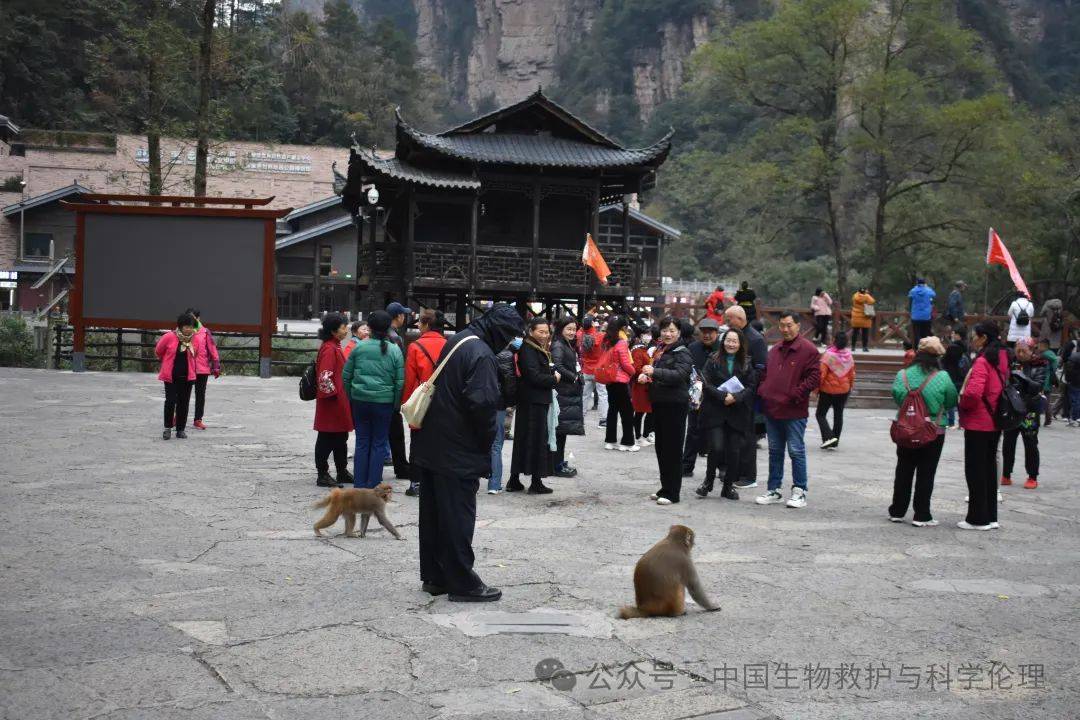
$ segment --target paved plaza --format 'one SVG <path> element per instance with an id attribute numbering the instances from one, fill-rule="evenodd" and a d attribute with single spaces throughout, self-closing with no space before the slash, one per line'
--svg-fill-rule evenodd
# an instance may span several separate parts
<path id="1" fill-rule="evenodd" d="M 949 433 L 939 471 L 933 509 L 942 526 L 922 529 L 886 522 L 894 461 L 886 410 L 850 410 L 840 450 L 825 453 L 811 442 L 808 508 L 754 505 L 758 489 L 745 490 L 739 503 L 692 495 L 705 467 L 686 485 L 681 504 L 660 508 L 646 499 L 658 486 L 654 452 L 603 452 L 594 414 L 589 416 L 589 436 L 568 441 L 581 474 L 573 480 L 552 479 L 552 496 L 480 495 L 475 543 L 479 575 L 505 592 L 501 603 L 457 604 L 419 591 L 416 500 L 397 493 L 388 513 L 406 537 L 398 543 L 377 525 L 365 539 L 314 538 L 316 488 L 311 456 L 313 404 L 298 400 L 295 379 L 228 377 L 210 383 L 206 432 L 189 430 L 190 440 L 160 440 L 162 386 L 152 374 L 72 373 L 0 369 L 0 562 L 0 712 L 4 718 L 243 720 L 265 718 L 713 719 L 724 720 L 851 718 L 1076 718 L 1080 703 L 1080 477 L 1080 431 L 1058 423 L 1042 431 L 1043 467 L 1040 489 L 1004 488 L 1000 531 L 979 534 L 954 529 L 963 514 L 962 433 Z M 692 604 L 682 618 L 620 621 L 613 612 L 633 599 L 633 563 L 675 522 L 697 531 L 696 567 L 722 612 L 705 614 Z"/>

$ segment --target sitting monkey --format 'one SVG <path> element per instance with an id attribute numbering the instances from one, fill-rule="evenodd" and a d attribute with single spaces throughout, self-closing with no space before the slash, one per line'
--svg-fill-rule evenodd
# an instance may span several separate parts
<path id="1" fill-rule="evenodd" d="M 389 483 L 383 482 L 373 489 L 359 488 L 333 489 L 321 500 L 314 504 L 314 508 L 328 507 L 326 514 L 315 523 L 314 528 L 316 536 L 322 537 L 321 530 L 334 524 L 341 515 L 345 515 L 345 537 L 356 537 L 355 528 L 357 512 L 361 514 L 361 524 L 359 537 L 365 537 L 371 514 L 374 514 L 382 526 L 398 540 L 404 539 L 385 515 L 385 504 L 389 502 L 393 490 Z"/>
<path id="2" fill-rule="evenodd" d="M 642 556 L 635 566 L 634 579 L 636 606 L 626 606 L 620 610 L 618 616 L 623 619 L 656 616 L 667 616 L 672 617 L 685 614 L 684 587 L 695 601 L 706 611 L 720 610 L 720 606 L 713 604 L 706 595 L 702 587 L 690 555 L 694 540 L 694 530 L 682 525 L 672 525 L 667 536 L 656 544 Z"/>

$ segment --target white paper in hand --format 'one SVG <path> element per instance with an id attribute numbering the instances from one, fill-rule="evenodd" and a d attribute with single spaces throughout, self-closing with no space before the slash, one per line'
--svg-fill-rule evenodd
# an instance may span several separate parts
<path id="1" fill-rule="evenodd" d="M 719 391 L 729 393 L 734 395 L 744 390 L 744 387 L 737 377 L 733 376 L 720 385 L 718 389 Z"/>

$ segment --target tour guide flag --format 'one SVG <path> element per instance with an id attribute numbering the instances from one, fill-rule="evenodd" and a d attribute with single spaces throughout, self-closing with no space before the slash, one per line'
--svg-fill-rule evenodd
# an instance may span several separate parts
<path id="1" fill-rule="evenodd" d="M 586 236 L 586 242 L 582 254 L 582 260 L 583 264 L 593 269 L 596 274 L 599 281 L 602 285 L 607 285 L 607 281 L 608 277 L 611 273 L 600 251 L 589 233 Z"/>
<path id="2" fill-rule="evenodd" d="M 987 264 L 997 264 L 1007 268 L 1016 289 L 1030 297 L 1027 287 L 1010 253 L 997 233 L 990 227 L 988 241 Z"/>

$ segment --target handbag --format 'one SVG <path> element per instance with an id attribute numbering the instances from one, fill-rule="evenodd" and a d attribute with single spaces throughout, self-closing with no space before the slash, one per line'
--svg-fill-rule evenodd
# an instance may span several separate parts
<path id="1" fill-rule="evenodd" d="M 471 340 L 477 339 L 475 335 L 471 335 L 464 338 L 454 346 L 442 361 L 438 365 L 430 377 L 419 385 L 406 402 L 401 405 L 400 412 L 405 421 L 413 428 L 422 428 L 422 424 L 430 406 L 435 390 L 435 382 L 444 367 L 458 348 L 465 343 Z"/>
<path id="2" fill-rule="evenodd" d="M 864 316 L 870 318 L 875 317 L 876 313 L 875 304 L 873 303 L 864 303 L 863 308 L 863 312 Z"/>

